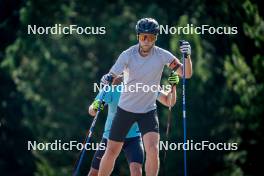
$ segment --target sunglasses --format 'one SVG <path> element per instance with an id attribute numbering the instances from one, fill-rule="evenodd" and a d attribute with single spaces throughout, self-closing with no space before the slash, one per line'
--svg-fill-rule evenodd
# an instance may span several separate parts
<path id="1" fill-rule="evenodd" d="M 156 35 L 154 35 L 148 34 L 150 35 L 144 34 L 139 34 L 138 37 L 139 41 L 143 42 L 143 41 L 147 40 L 148 42 L 152 42 L 156 41 L 157 38 Z"/>

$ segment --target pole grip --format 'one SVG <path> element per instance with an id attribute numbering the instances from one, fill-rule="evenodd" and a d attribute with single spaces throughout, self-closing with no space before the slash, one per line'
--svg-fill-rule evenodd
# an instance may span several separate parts
<path id="1" fill-rule="evenodd" d="M 185 41 L 186 40 L 180 40 L 179 42 L 180 48 L 182 46 Z M 187 58 L 188 55 L 187 54 L 183 54 L 184 58 Z"/>

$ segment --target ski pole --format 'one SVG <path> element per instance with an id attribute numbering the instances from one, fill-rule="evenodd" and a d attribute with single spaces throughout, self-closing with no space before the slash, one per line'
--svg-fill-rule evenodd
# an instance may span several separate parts
<path id="1" fill-rule="evenodd" d="M 170 102 L 168 110 L 169 108 L 169 110 L 167 122 L 166 136 L 166 140 L 170 139 L 169 138 L 169 132 L 171 124 L 171 120 L 172 114 L 171 110 L 172 106 L 172 97 L 173 87 L 172 87 L 169 98 L 170 98 Z M 166 156 L 166 151 L 165 149 L 163 161 L 165 162 Z"/>
<path id="2" fill-rule="evenodd" d="M 184 144 L 187 142 L 186 135 L 186 108 L 185 91 L 185 80 L 186 82 L 185 73 L 185 56 L 183 53 L 182 57 L 183 67 L 183 73 L 182 90 L 182 97 L 183 101 L 182 99 L 183 107 L 182 106 L 183 110 L 183 136 L 184 134 L 183 138 Z M 184 176 L 187 176 L 187 157 L 185 148 L 183 148 L 184 150 Z M 182 46 L 184 41 L 182 40 L 180 40 L 180 46 Z"/>
<path id="3" fill-rule="evenodd" d="M 87 135 L 86 134 L 86 138 L 84 144 L 84 148 L 83 148 L 81 153 L 80 158 L 78 161 L 77 167 L 76 168 L 73 173 L 73 176 L 77 176 L 79 172 L 81 164 L 85 154 L 86 149 L 85 148 L 85 147 L 88 142 L 89 144 L 94 130 L 95 124 L 97 120 L 99 114 L 101 110 L 101 108 L 100 108 L 104 97 L 106 93 L 103 89 L 102 92 L 103 90 L 101 97 L 99 99 L 99 105 L 97 110 L 96 115 L 93 120 Z M 113 78 L 109 78 L 110 83 L 112 79 Z"/>

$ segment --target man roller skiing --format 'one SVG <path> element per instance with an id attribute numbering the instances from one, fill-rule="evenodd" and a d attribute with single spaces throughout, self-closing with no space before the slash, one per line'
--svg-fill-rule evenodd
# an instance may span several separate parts
<path id="1" fill-rule="evenodd" d="M 156 104 L 157 92 L 153 91 L 145 91 L 142 89 L 137 89 L 137 91 L 125 91 L 121 92 L 120 98 L 115 116 L 112 124 L 105 154 L 104 154 L 99 167 L 99 176 L 107 176 L 111 174 L 115 161 L 123 146 L 125 137 L 133 123 L 137 122 L 141 133 L 146 154 L 145 171 L 147 176 L 154 176 L 158 175 L 159 165 L 159 150 L 158 146 L 160 137 L 159 132 L 159 126 L 156 108 Z M 168 51 L 156 46 L 155 45 L 159 31 L 159 26 L 156 20 L 149 18 L 144 18 L 137 21 L 136 30 L 139 43 L 122 52 L 108 74 L 104 75 L 101 80 L 102 84 L 107 85 L 109 84 L 108 77 L 110 76 L 115 77 L 123 72 L 124 72 L 124 85 L 128 87 L 137 87 L 138 83 L 142 84 L 146 87 L 151 87 L 159 85 L 163 69 L 165 65 L 168 65 L 170 69 L 175 70 L 181 77 L 183 74 L 183 66 L 177 58 L 173 54 Z M 191 52 L 191 48 L 188 42 L 184 41 L 182 44 L 180 51 L 186 56 L 185 61 L 185 74 L 186 78 L 190 78 L 192 74 L 192 64 L 190 56 Z"/>
<path id="2" fill-rule="evenodd" d="M 144 155 L 142 142 L 139 130 L 137 123 L 134 123 L 126 136 L 122 149 L 124 152 L 128 162 L 129 163 L 130 173 L 131 176 L 137 176 L 142 175 L 142 166 Z M 103 137 L 100 143 L 106 145 L 109 135 L 110 128 L 116 111 L 118 102 L 120 97 L 120 93 L 118 90 L 122 85 L 119 84 L 123 81 L 123 76 L 119 76 L 114 79 L 112 84 L 118 86 L 113 88 L 115 90 L 109 92 L 104 96 L 103 100 L 104 104 L 108 105 L 108 113 L 104 129 Z M 173 106 L 176 102 L 176 85 L 179 81 L 178 74 L 174 73 L 169 76 L 168 81 L 173 87 L 171 92 L 167 92 L 163 90 L 160 92 L 158 94 L 157 100 L 161 103 L 166 106 Z M 100 163 L 102 157 L 105 151 L 106 150 L 97 150 L 93 158 L 91 167 L 88 176 L 97 176 Z M 91 116 L 95 116 L 97 111 L 99 107 L 99 98 L 103 92 L 99 92 L 93 103 L 89 107 L 89 113 Z M 104 105 L 101 103 L 101 110 L 104 110 Z"/>

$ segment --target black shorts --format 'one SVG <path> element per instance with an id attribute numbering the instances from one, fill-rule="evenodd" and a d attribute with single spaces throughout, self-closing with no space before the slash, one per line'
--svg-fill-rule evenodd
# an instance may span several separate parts
<path id="1" fill-rule="evenodd" d="M 114 141 L 123 142 L 130 128 L 134 122 L 137 122 L 139 127 L 140 133 L 141 131 L 142 136 L 149 132 L 155 132 L 159 133 L 159 124 L 157 114 L 157 110 L 152 110 L 146 113 L 135 113 L 129 112 L 124 110 L 119 107 L 117 107 L 117 111 L 113 120 L 112 125 L 110 130 L 110 134 L 109 139 Z"/>
<path id="2" fill-rule="evenodd" d="M 137 162 L 135 163 L 143 164 L 144 157 L 144 153 L 143 144 L 141 138 L 142 137 L 134 137 L 130 138 L 126 138 L 124 142 L 124 144 L 122 148 L 122 151 L 124 151 L 126 158 L 129 164 L 132 162 Z M 103 156 L 105 152 L 105 150 L 97 150 L 95 154 L 94 155 L 91 166 L 94 169 L 99 170 L 99 167 L 101 159 Z M 105 147 L 107 143 L 107 139 L 103 138 L 102 137 L 101 143 L 104 143 Z"/>

